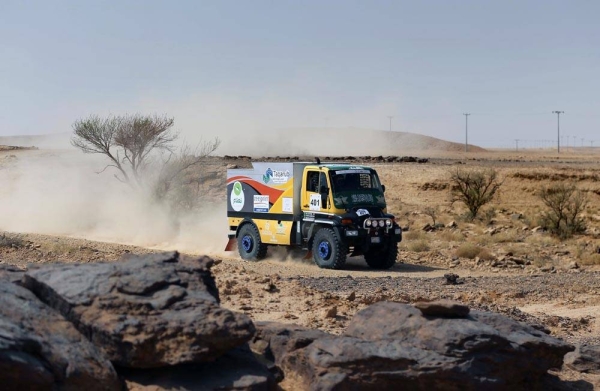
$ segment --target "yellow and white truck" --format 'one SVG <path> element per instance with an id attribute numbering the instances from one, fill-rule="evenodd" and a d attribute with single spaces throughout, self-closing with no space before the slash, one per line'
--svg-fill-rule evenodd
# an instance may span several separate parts
<path id="1" fill-rule="evenodd" d="M 395 264 L 398 253 L 398 244 L 402 239 L 402 232 L 393 215 L 387 213 L 384 194 L 385 190 L 375 170 L 362 165 L 344 164 L 321 164 L 317 158 L 317 163 L 299 162 L 282 163 L 262 162 L 252 162 L 253 169 L 228 169 L 227 174 L 227 214 L 229 225 L 229 240 L 226 250 L 232 250 L 236 244 L 242 258 L 248 260 L 258 260 L 266 257 L 268 246 L 289 246 L 307 250 L 317 265 L 322 268 L 343 269 L 347 256 L 363 255 L 368 265 L 376 269 L 389 269 Z"/>

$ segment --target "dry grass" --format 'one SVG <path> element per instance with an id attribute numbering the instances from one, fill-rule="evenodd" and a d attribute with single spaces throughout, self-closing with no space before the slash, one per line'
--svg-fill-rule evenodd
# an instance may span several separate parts
<path id="1" fill-rule="evenodd" d="M 464 235 L 461 232 L 457 231 L 442 231 L 438 236 L 438 238 L 444 241 L 449 242 L 464 242 L 466 239 Z"/>
<path id="2" fill-rule="evenodd" d="M 548 247 L 553 246 L 559 243 L 560 242 L 556 239 L 548 235 L 540 234 L 533 234 L 535 235 L 528 236 L 525 240 L 525 242 L 531 245 L 533 245 L 541 247 Z"/>
<path id="3" fill-rule="evenodd" d="M 592 253 L 594 254 L 583 254 L 579 259 L 579 263 L 583 265 L 600 265 L 600 254 L 596 253 Z"/>
<path id="4" fill-rule="evenodd" d="M 417 241 L 412 241 L 406 244 L 408 245 L 406 246 L 409 251 L 418 252 L 422 252 L 429 251 L 430 247 L 427 241 L 423 240 L 415 240 Z"/>
<path id="5" fill-rule="evenodd" d="M 506 230 L 491 236 L 493 242 L 496 243 L 513 243 L 518 241 L 518 235 L 516 231 L 514 230 Z"/>
<path id="6" fill-rule="evenodd" d="M 470 243 L 465 243 L 457 248 L 456 252 L 456 256 L 464 258 L 474 259 L 479 253 L 481 249 L 481 248 L 474 244 L 469 242 Z"/>
<path id="7" fill-rule="evenodd" d="M 411 230 L 403 234 L 403 238 L 410 241 L 424 240 L 428 239 L 427 234 L 426 232 L 419 230 Z"/>
<path id="8" fill-rule="evenodd" d="M 484 260 L 492 260 L 496 258 L 496 257 L 485 248 L 481 248 L 477 256 L 478 257 Z"/>
<path id="9" fill-rule="evenodd" d="M 70 255 L 78 252 L 81 249 L 77 246 L 73 245 L 60 241 L 56 242 L 49 242 L 41 244 L 40 250 L 44 251 L 50 254 L 61 255 Z"/>

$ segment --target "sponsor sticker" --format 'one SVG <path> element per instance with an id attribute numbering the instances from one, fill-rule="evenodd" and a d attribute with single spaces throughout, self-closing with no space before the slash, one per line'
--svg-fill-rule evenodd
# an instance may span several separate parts
<path id="1" fill-rule="evenodd" d="M 274 170 L 268 167 L 263 176 L 263 182 L 266 184 L 270 183 L 277 184 L 282 184 L 287 183 L 291 175 L 289 170 Z"/>
<path id="2" fill-rule="evenodd" d="M 315 214 L 311 212 L 304 212 L 304 219 L 307 220 L 314 220 L 315 218 Z"/>
<path id="3" fill-rule="evenodd" d="M 349 168 L 351 169 L 341 170 L 335 171 L 335 174 L 339 175 L 350 174 L 370 174 L 370 171 L 365 169 L 355 169 Z"/>
<path id="4" fill-rule="evenodd" d="M 356 212 L 357 215 L 363 217 L 361 216 L 369 215 L 369 214 L 368 210 L 364 209 L 358 209 Z"/>
<path id="5" fill-rule="evenodd" d="M 254 195 L 253 198 L 253 210 L 254 212 L 267 213 L 269 210 L 269 196 L 267 195 Z"/>
<path id="6" fill-rule="evenodd" d="M 284 235 L 286 232 L 286 230 L 284 225 L 281 221 L 280 223 L 279 221 L 276 232 L 279 235 Z"/>
<path id="7" fill-rule="evenodd" d="M 231 206 L 234 211 L 241 211 L 244 206 L 245 198 L 242 185 L 239 181 L 235 181 L 232 187 L 232 191 L 230 195 L 230 202 Z"/>
<path id="8" fill-rule="evenodd" d="M 374 201 L 374 199 L 372 195 L 370 194 L 352 194 L 351 197 L 353 203 L 362 203 L 360 202 L 373 203 Z"/>
<path id="9" fill-rule="evenodd" d="M 287 213 L 292 213 L 293 211 L 293 199 L 289 197 L 286 197 L 282 198 L 282 212 Z"/>

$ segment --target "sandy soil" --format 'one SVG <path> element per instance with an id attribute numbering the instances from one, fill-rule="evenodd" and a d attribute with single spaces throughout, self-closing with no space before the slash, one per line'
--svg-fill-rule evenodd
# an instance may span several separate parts
<path id="1" fill-rule="evenodd" d="M 595 151 L 557 155 L 550 153 L 483 152 L 471 155 L 460 153 L 431 153 L 427 164 L 408 163 L 374 164 L 386 186 L 389 209 L 408 231 L 402 244 L 398 264 L 388 271 L 371 271 L 360 257 L 349 259 L 346 271 L 319 270 L 311 261 L 291 257 L 284 249 L 271 249 L 269 259 L 258 262 L 243 262 L 235 254 L 216 251 L 213 247 L 204 251 L 202 246 L 186 249 L 190 255 L 208 253 L 220 261 L 214 268 L 224 306 L 247 313 L 255 320 L 272 320 L 316 327 L 332 333 L 340 333 L 356 312 L 372 303 L 382 300 L 408 302 L 448 298 L 461 301 L 475 308 L 500 312 L 519 320 L 538 325 L 554 335 L 573 343 L 600 344 L 600 261 L 597 255 L 600 247 L 600 186 L 596 179 L 600 174 Z M 27 232 L 13 232 L 0 221 L 0 262 L 25 268 L 28 263 L 115 261 L 128 252 L 141 253 L 159 251 L 162 247 L 153 242 L 146 246 L 130 246 L 127 240 L 95 241 L 85 233 L 53 236 Z M 543 231 L 534 232 L 543 206 L 535 194 L 540 185 L 560 180 L 573 180 L 588 194 L 589 204 L 585 211 L 587 232 L 562 242 Z M 500 194 L 489 208 L 494 211 L 484 219 L 471 222 L 463 219 L 464 207 L 449 200 L 448 172 L 458 168 L 491 168 L 496 168 L 504 181 Z M 213 199 L 224 198 L 224 193 L 215 189 L 223 181 L 226 165 L 240 162 L 220 160 L 214 164 L 207 191 Z M 433 220 L 424 210 L 428 205 L 436 208 L 436 221 L 445 224 L 455 221 L 458 227 L 426 232 L 420 228 Z M 0 151 L 0 169 L 10 170 L 16 159 L 27 159 L 28 151 Z M 470 259 L 457 256 L 458 249 L 467 242 L 487 250 L 487 257 Z M 600 377 L 564 370 L 558 375 L 572 381 L 584 380 L 600 388 Z M 227 242 L 224 230 L 217 224 L 212 231 L 197 232 L 198 237 L 210 236 L 212 242 Z M 448 285 L 444 276 L 448 273 L 458 274 L 460 284 Z M 518 263 L 496 261 L 512 257 L 520 259 Z M 490 234 L 489 227 L 496 228 L 495 234 Z"/>

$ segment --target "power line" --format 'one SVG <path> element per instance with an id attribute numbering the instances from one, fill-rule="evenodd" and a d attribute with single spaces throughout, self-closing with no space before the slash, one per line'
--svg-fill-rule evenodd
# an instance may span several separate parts
<path id="1" fill-rule="evenodd" d="M 560 114 L 564 113 L 564 111 L 560 111 L 556 110 L 558 111 L 553 111 L 554 114 L 557 114 L 557 134 L 558 132 L 557 141 L 557 153 L 560 153 Z M 568 143 L 568 137 L 567 139 L 567 145 Z"/>
<path id="2" fill-rule="evenodd" d="M 468 116 L 472 114 L 468 113 L 463 113 L 463 114 L 465 117 L 465 152 L 468 152 Z"/>

